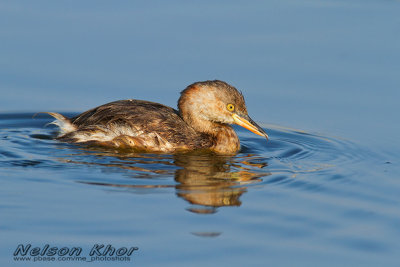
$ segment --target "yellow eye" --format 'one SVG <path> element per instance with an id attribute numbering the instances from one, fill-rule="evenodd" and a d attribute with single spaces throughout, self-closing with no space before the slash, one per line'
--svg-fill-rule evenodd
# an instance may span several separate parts
<path id="1" fill-rule="evenodd" d="M 228 111 L 232 111 L 230 112 L 234 111 L 235 108 L 233 104 L 228 104 L 227 107 Z"/>

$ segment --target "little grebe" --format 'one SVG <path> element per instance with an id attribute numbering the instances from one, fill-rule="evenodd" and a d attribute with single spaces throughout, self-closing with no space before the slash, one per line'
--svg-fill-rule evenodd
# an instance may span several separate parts
<path id="1" fill-rule="evenodd" d="M 84 143 L 110 147 L 129 148 L 141 151 L 154 152 L 173 152 L 200 149 L 208 149 L 220 154 L 235 154 L 240 148 L 240 142 L 234 130 L 229 124 L 236 124 L 268 139 L 268 134 L 248 116 L 243 95 L 234 87 L 222 81 L 215 80 L 193 83 L 181 92 L 181 96 L 178 101 L 178 111 L 170 107 L 157 103 L 139 100 L 122 100 L 109 103 L 90 110 L 70 119 L 58 113 L 48 113 L 57 119 L 54 123 L 60 127 L 61 131 L 59 140 L 72 143 Z"/>

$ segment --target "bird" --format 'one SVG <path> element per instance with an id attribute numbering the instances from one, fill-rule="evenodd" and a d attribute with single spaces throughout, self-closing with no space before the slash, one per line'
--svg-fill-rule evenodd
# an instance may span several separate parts
<path id="1" fill-rule="evenodd" d="M 268 134 L 249 117 L 243 95 L 233 86 L 221 80 L 210 80 L 192 83 L 183 90 L 178 101 L 178 110 L 158 103 L 137 99 L 120 100 L 105 104 L 89 110 L 69 119 L 60 113 L 46 112 L 57 120 L 51 122 L 58 126 L 60 130 L 56 139 L 63 142 L 132 150 L 140 152 L 161 153 L 174 153 L 198 150 L 205 150 L 220 154 L 236 154 L 240 149 L 240 141 L 231 124 L 237 124 L 268 140 Z"/>

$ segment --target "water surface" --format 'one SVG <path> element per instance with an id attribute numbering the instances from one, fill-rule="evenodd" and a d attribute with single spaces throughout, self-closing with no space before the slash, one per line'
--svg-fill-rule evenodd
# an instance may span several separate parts
<path id="1" fill-rule="evenodd" d="M 17 244 L 31 242 L 40 246 L 45 244 L 90 247 L 96 242 L 140 247 L 132 259 L 139 266 L 167 265 L 183 266 L 194 262 L 198 265 L 221 263 L 237 266 L 248 263 L 277 265 L 294 263 L 286 255 L 310 259 L 310 262 L 326 265 L 346 264 L 371 266 L 396 263 L 400 221 L 398 191 L 397 168 L 389 155 L 379 155 L 349 141 L 271 125 L 263 125 L 270 135 L 270 142 L 237 127 L 242 143 L 241 153 L 230 157 L 204 153 L 166 154 L 139 154 L 90 148 L 62 143 L 54 140 L 56 129 L 47 123 L 53 121 L 46 114 L 3 114 L 0 118 L 1 165 L 0 172 L 3 185 L 1 190 L 2 228 L 2 259 L 13 264 L 10 252 Z"/>

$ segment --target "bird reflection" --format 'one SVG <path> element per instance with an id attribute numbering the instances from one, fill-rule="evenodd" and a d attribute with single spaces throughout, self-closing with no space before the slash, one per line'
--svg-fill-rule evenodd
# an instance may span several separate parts
<path id="1" fill-rule="evenodd" d="M 236 163 L 234 158 L 211 155 L 190 155 L 188 156 L 177 156 L 175 159 L 175 165 L 182 167 L 182 169 L 178 169 L 175 174 L 175 180 L 179 183 L 176 187 L 178 196 L 183 198 L 192 204 L 204 206 L 202 207 L 191 207 L 189 211 L 200 213 L 211 213 L 216 211 L 212 207 L 231 206 L 241 206 L 240 196 L 247 191 L 247 184 L 261 181 L 259 178 L 267 174 L 252 172 L 250 168 L 243 167 L 245 160 Z"/>
<path id="2" fill-rule="evenodd" d="M 156 179 L 165 176 L 169 177 L 173 175 L 177 184 L 155 184 L 152 182 L 146 185 L 124 184 L 98 182 L 80 181 L 81 183 L 113 187 L 134 188 L 165 188 L 172 187 L 176 189 L 176 195 L 190 203 L 192 205 L 186 210 L 196 213 L 201 213 L 203 214 L 216 212 L 218 207 L 229 206 L 241 206 L 240 196 L 246 192 L 249 185 L 260 182 L 263 177 L 271 174 L 262 169 L 268 165 L 266 159 L 249 154 L 242 156 L 239 155 L 234 157 L 217 155 L 209 153 L 195 152 L 171 155 L 143 154 L 127 154 L 123 156 L 119 153 L 96 151 L 98 152 L 83 152 L 84 159 L 88 159 L 87 155 L 95 156 L 90 162 L 77 160 L 66 160 L 67 162 L 79 164 L 96 165 L 107 168 L 107 172 L 110 172 L 109 168 L 117 168 L 122 171 L 127 172 L 128 176 L 135 178 Z M 73 158 L 79 158 L 75 154 Z"/>

